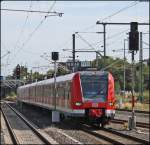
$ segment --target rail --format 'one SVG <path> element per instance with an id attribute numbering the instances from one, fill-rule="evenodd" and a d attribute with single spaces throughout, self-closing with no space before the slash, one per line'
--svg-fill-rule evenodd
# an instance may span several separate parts
<path id="1" fill-rule="evenodd" d="M 136 121 L 136 126 L 144 128 L 149 128 L 150 124 L 149 126 L 149 123 L 137 122 Z M 116 123 L 123 124 L 129 122 L 127 120 L 115 119 L 111 120 L 112 123 Z"/>
<path id="2" fill-rule="evenodd" d="M 148 111 L 136 110 L 135 109 L 135 113 L 138 113 L 149 114 L 150 112 Z M 132 112 L 132 110 L 121 109 L 117 108 L 119 109 L 116 109 L 116 111 L 121 111 Z"/>
<path id="3" fill-rule="evenodd" d="M 81 126 L 82 130 L 86 132 L 99 138 L 106 139 L 104 140 L 111 142 L 109 143 L 118 144 L 133 144 L 131 143 L 127 143 L 128 141 L 135 142 L 137 145 L 137 143 L 144 144 L 149 144 L 149 141 L 142 139 L 129 135 L 122 133 L 119 132 L 115 130 L 104 128 L 100 128 L 98 131 L 98 127 L 91 125 L 83 123 L 80 123 L 80 128 Z M 108 136 L 107 135 L 106 137 L 107 132 L 113 134 L 112 135 L 112 136 L 114 135 L 118 136 L 119 139 L 121 137 L 122 138 L 121 141 L 116 140 L 116 138 L 114 139 Z M 98 133 L 101 131 L 102 131 L 106 132 L 106 134 L 105 133 L 101 134 Z M 124 141 L 123 142 L 123 139 L 126 140 Z M 94 131 L 96 130 L 97 132 Z M 126 141 L 127 139 L 127 142 L 125 142 Z"/>
<path id="4" fill-rule="evenodd" d="M 49 141 L 45 136 L 43 136 L 41 132 L 36 129 L 33 125 L 34 124 L 32 124 L 24 117 L 15 109 L 8 104 L 9 103 L 4 102 L 4 104 L 8 106 L 22 121 L 34 132 L 34 135 L 35 133 L 44 144 L 56 144 L 58 143 L 53 140 Z M 15 144 L 19 144 L 19 142 L 15 139 L 17 139 L 15 133 L 13 131 L 13 129 L 12 129 L 10 124 L 7 118 L 6 117 L 5 113 L 4 112 L 4 110 L 3 112 L 4 116 L 5 114 L 5 119 L 7 120 L 6 123 L 9 124 L 9 127 L 12 133 L 11 133 L 14 137 L 13 136 L 13 140 Z M 4 109 L 2 109 L 2 105 L 1 107 L 1 111 L 2 110 Z"/>
<path id="5" fill-rule="evenodd" d="M 10 124 L 8 120 L 1 107 L 0 108 L 3 116 L 8 130 L 13 144 L 17 144 L 18 145 L 19 143 L 19 142 Z"/>

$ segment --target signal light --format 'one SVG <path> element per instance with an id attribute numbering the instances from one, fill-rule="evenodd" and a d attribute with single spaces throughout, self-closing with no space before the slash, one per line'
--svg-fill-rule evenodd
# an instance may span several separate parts
<path id="1" fill-rule="evenodd" d="M 17 65 L 16 70 L 16 78 L 19 79 L 20 79 L 20 65 Z"/>
<path id="2" fill-rule="evenodd" d="M 129 50 L 134 51 L 140 50 L 139 49 L 139 37 L 138 26 L 138 22 L 131 22 L 130 25 L 129 40 Z"/>
<path id="3" fill-rule="evenodd" d="M 52 52 L 52 60 L 53 60 L 55 61 L 59 59 L 59 53 L 57 52 Z"/>
<path id="4" fill-rule="evenodd" d="M 131 22 L 130 25 L 130 30 L 131 32 L 135 32 L 138 31 L 138 22 Z"/>
<path id="5" fill-rule="evenodd" d="M 135 51 L 139 50 L 139 32 L 129 32 L 129 50 L 133 50 L 131 51 L 135 50 Z"/>

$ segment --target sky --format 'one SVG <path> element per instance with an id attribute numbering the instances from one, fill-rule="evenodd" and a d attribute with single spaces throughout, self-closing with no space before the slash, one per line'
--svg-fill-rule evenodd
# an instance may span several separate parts
<path id="1" fill-rule="evenodd" d="M 2 1 L 1 4 L 1 9 L 18 9 L 47 11 L 52 8 L 51 12 L 54 11 L 61 13 L 65 13 L 61 17 L 57 16 L 50 16 L 45 19 L 40 26 L 40 22 L 45 18 L 45 14 L 26 12 L 13 12 L 1 10 L 1 75 L 5 76 L 7 75 L 11 75 L 13 70 L 17 64 L 23 65 L 27 66 L 29 70 L 38 71 L 45 73 L 49 68 L 53 68 L 53 64 L 51 64 L 51 51 L 59 51 L 59 61 L 65 61 L 72 56 L 72 35 L 76 32 L 80 32 L 76 36 L 76 49 L 80 49 L 83 50 L 87 49 L 98 50 L 103 51 L 103 35 L 101 34 L 93 33 L 94 32 L 102 32 L 104 28 L 100 25 L 95 25 L 98 20 L 102 22 L 133 22 L 135 21 L 141 23 L 145 22 L 149 22 L 149 2 L 121 1 L 93 1 L 55 1 Z M 106 55 L 116 58 L 116 57 L 123 58 L 124 39 L 127 39 L 130 28 L 129 26 L 116 26 L 108 25 L 106 28 Z M 149 41 L 149 26 L 139 26 L 138 28 L 139 32 L 143 32 L 143 52 L 143 58 L 148 60 L 149 56 L 149 51 L 148 47 Z M 76 54 L 76 58 L 82 61 L 90 61 L 94 60 L 96 56 L 95 53 L 85 53 L 81 52 Z M 131 54 L 126 50 L 126 56 L 129 62 L 131 61 Z M 135 56 L 135 61 L 138 62 L 139 60 L 139 51 Z M 92 45 L 92 49 L 86 42 L 85 41 Z M 126 48 L 128 50 L 128 45 L 126 40 Z M 126 8 L 125 10 L 119 11 L 124 8 Z M 93 32 L 91 33 L 86 33 L 88 32 Z M 38 24 L 39 26 L 37 29 Z M 35 32 L 34 31 L 37 28 Z"/>

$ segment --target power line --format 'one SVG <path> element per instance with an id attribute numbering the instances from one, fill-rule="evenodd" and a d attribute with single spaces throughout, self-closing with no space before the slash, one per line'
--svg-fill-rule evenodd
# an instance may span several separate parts
<path id="1" fill-rule="evenodd" d="M 25 12 L 36 13 L 49 14 L 55 14 L 59 16 L 60 16 L 64 13 L 54 12 L 56 11 L 53 12 L 45 11 L 31 10 L 15 9 L 0 9 L 0 10 L 7 11 L 20 12 Z M 32 1 L 31 0 L 31 2 L 32 2 Z"/>
<path id="2" fill-rule="evenodd" d="M 122 8 L 116 12 L 106 17 L 101 20 L 103 23 L 103 21 L 112 17 L 118 14 L 123 11 L 125 11 L 125 10 L 134 6 L 137 4 L 138 4 L 138 2 L 134 2 L 130 4 L 128 5 L 130 6 L 127 6 L 123 8 Z"/>
<path id="3" fill-rule="evenodd" d="M 86 40 L 80 35 L 77 33 L 76 33 L 80 38 L 81 40 L 85 42 L 88 46 L 95 50 L 95 48 Z"/>
<path id="4" fill-rule="evenodd" d="M 150 45 L 146 42 L 142 41 L 145 45 L 149 46 Z"/>
<path id="5" fill-rule="evenodd" d="M 36 32 L 46 19 L 49 13 L 52 9 L 54 6 L 56 2 L 55 0 L 54 2 L 49 9 L 47 15 L 45 15 L 45 16 L 36 27 L 29 35 L 28 39 L 25 40 L 27 41 L 24 41 L 22 45 L 18 50 L 16 54 L 24 48 L 26 44 L 27 44 L 34 34 Z M 13 59 L 14 60 L 16 57 Z"/>
<path id="6" fill-rule="evenodd" d="M 93 25 L 92 23 L 92 25 L 87 27 L 82 30 L 85 31 L 86 31 L 95 27 L 97 25 L 95 24 Z"/>
<path id="7" fill-rule="evenodd" d="M 125 29 L 127 30 L 124 30 L 120 32 L 114 34 L 105 38 L 108 40 L 109 38 L 109 40 L 114 38 L 115 37 L 116 37 L 122 34 L 123 33 L 128 31 L 130 29 Z M 92 45 L 96 45 L 96 46 L 100 43 L 104 41 L 103 40 L 96 42 L 90 44 Z M 82 47 L 84 48 L 80 48 L 83 49 L 88 48 L 86 47 Z M 109 43 L 109 45 L 110 45 L 110 44 Z"/>
<path id="8" fill-rule="evenodd" d="M 24 23 L 20 32 L 17 40 L 15 44 L 14 51 L 16 48 L 18 43 L 21 38 L 21 35 L 23 35 L 24 30 L 27 23 L 27 21 L 29 17 L 29 12 L 32 6 L 32 0 L 29 6 L 29 10 L 27 11 L 27 15 Z"/>
<path id="9" fill-rule="evenodd" d="M 102 19 L 101 21 L 103 21 L 118 14 L 123 11 L 124 11 L 129 8 L 135 6 L 137 3 L 138 5 L 138 2 L 134 2 L 132 3 L 128 6 L 125 7 L 110 15 Z M 95 27 L 97 25 L 93 24 L 95 25 L 92 25 L 88 27 L 87 27 L 84 29 L 82 30 L 86 31 Z"/>
<path id="10" fill-rule="evenodd" d="M 72 40 L 70 37 L 63 43 L 62 42 L 62 46 L 61 44 L 58 48 L 62 48 L 62 49 L 69 44 Z"/>
<path id="11" fill-rule="evenodd" d="M 126 29 L 122 31 L 114 34 L 105 38 L 108 39 L 106 40 L 111 39 L 114 37 L 121 35 L 123 33 L 128 31 L 130 29 Z"/>

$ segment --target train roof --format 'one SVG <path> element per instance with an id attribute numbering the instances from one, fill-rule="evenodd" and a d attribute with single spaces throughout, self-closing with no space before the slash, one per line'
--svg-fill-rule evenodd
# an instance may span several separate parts
<path id="1" fill-rule="evenodd" d="M 80 71 L 82 72 L 77 72 L 61 76 L 58 76 L 57 78 L 57 82 L 60 82 L 72 80 L 75 74 L 80 73 L 78 74 L 85 75 L 83 74 L 90 75 L 94 74 L 101 75 L 105 75 L 109 72 L 101 71 Z M 45 80 L 44 80 L 30 84 L 29 84 L 22 86 L 18 87 L 20 88 L 24 88 L 34 86 L 39 86 L 45 84 L 43 85 L 52 84 L 50 83 L 54 82 L 54 78 L 49 79 Z"/>

